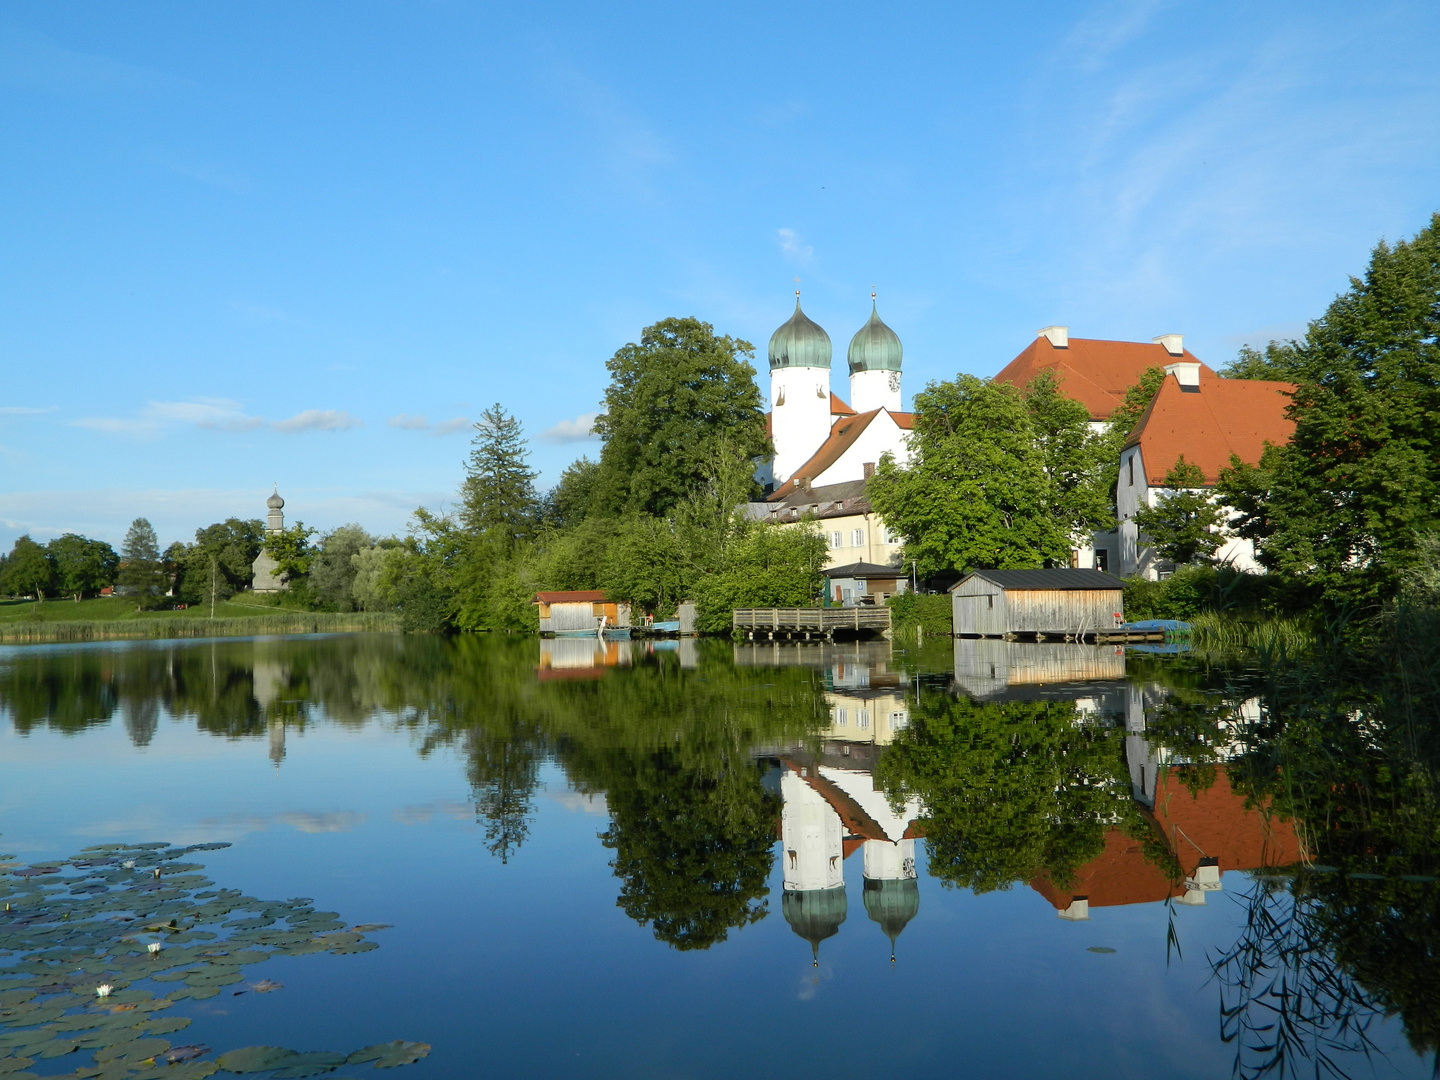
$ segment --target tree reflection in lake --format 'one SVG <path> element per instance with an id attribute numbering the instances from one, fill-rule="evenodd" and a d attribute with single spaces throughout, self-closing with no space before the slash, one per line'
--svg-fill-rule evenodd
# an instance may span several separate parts
<path id="1" fill-rule="evenodd" d="M 1344 1069 L 1384 1015 L 1398 1015 L 1416 1052 L 1433 1055 L 1440 1033 L 1440 899 L 1435 745 L 1437 688 L 1415 657 L 1327 657 L 1302 665 L 1275 657 L 1259 668 L 1085 647 L 956 641 L 942 680 L 932 651 L 920 659 L 883 643 L 794 645 L 357 635 L 341 637 L 4 650 L 0 657 L 0 707 L 20 734 L 47 728 L 72 736 L 116 719 L 137 748 L 155 747 L 167 723 L 182 720 L 217 737 L 251 742 L 280 767 L 291 739 L 318 724 L 378 725 L 412 735 L 421 756 L 447 751 L 461 757 L 486 848 L 512 873 L 521 873 L 548 763 L 610 816 L 596 840 L 609 850 L 620 910 L 676 951 L 707 950 L 768 916 L 773 866 L 784 921 L 811 949 L 812 964 L 854 936 L 881 933 L 904 962 L 907 927 L 920 923 L 925 871 L 948 888 L 990 893 L 1026 884 L 1066 920 L 1103 919 L 1106 907 L 1165 902 L 1177 912 L 1231 892 L 1246 916 L 1233 944 L 1211 957 L 1241 1075 L 1279 1074 L 1305 1064 Z"/>

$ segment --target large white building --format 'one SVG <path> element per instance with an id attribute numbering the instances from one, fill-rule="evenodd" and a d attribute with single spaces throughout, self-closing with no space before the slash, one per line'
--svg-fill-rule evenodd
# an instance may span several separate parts
<path id="1" fill-rule="evenodd" d="M 867 480 L 885 452 L 902 464 L 909 460 L 908 434 L 913 416 L 903 411 L 901 376 L 903 349 L 899 338 L 879 317 L 872 298 L 872 315 L 853 337 L 847 351 L 850 405 L 831 390 L 832 341 L 825 330 L 802 313 L 798 291 L 794 315 L 771 335 L 768 352 L 771 381 L 769 428 L 775 450 L 774 459 L 758 471 L 759 479 L 780 498 L 801 488 Z"/>

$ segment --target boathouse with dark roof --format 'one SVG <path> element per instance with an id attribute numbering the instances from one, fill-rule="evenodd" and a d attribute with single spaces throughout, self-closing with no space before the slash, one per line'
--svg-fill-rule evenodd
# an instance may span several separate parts
<path id="1" fill-rule="evenodd" d="M 957 636 L 1016 638 L 1034 640 L 1085 640 L 1123 623 L 1123 582 L 1118 578 L 1098 570 L 1061 568 L 1025 570 L 974 570 L 951 588 L 953 631 Z"/>

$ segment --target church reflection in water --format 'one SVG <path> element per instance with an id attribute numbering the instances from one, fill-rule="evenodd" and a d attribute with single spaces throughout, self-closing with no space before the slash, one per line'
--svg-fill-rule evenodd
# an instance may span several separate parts
<path id="1" fill-rule="evenodd" d="M 1163 706 L 1171 692 L 1157 683 L 1128 680 L 1124 648 L 956 639 L 951 695 L 1002 709 L 1045 701 L 1073 706 L 1073 724 L 1097 727 L 1123 746 L 1124 767 L 1110 779 L 1132 808 L 1128 821 L 1093 822 L 1104 838 L 1100 853 L 1067 873 L 1038 872 L 1025 883 L 1067 921 L 1085 921 L 1095 908 L 1170 901 L 1189 906 L 1204 905 L 1207 894 L 1222 889 L 1225 873 L 1292 865 L 1302 858 L 1301 844 L 1291 823 L 1271 817 L 1231 786 L 1222 745 L 1204 783 L 1183 784 L 1181 768 L 1192 763 L 1147 736 L 1147 716 Z M 780 767 L 783 915 L 796 934 L 809 943 L 817 966 L 821 944 L 839 933 L 849 914 L 844 876 L 857 851 L 866 914 L 890 940 L 893 964 L 898 938 L 920 909 L 915 846 L 931 810 L 914 796 L 896 807 L 875 779 L 876 766 L 911 723 L 909 686 L 895 666 L 889 642 L 843 644 L 746 644 L 734 646 L 737 667 L 815 667 L 822 670 L 830 724 L 818 742 L 773 754 Z M 1241 717 L 1253 719 L 1259 703 L 1253 699 L 1239 705 Z"/>

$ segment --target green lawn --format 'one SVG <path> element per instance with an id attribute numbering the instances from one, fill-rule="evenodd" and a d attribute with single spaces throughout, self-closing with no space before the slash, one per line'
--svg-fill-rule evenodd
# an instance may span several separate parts
<path id="1" fill-rule="evenodd" d="M 156 611 L 138 612 L 135 599 L 117 597 L 88 599 L 77 602 L 66 599 L 52 599 L 41 602 L 25 600 L 0 601 L 0 624 L 21 621 L 65 622 L 72 621 L 112 621 L 163 618 L 209 618 L 209 605 L 197 605 L 178 611 L 169 607 Z M 216 604 L 214 613 L 217 618 L 237 618 L 274 615 L 304 609 L 272 599 L 243 595 L 235 599 Z"/>

